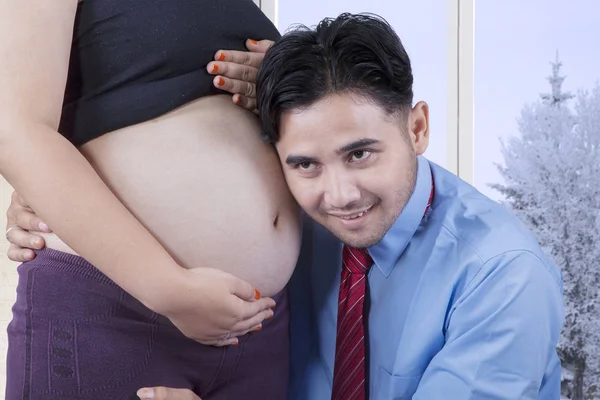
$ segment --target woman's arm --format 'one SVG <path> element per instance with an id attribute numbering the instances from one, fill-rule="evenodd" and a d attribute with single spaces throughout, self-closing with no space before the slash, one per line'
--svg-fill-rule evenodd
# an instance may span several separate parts
<path id="1" fill-rule="evenodd" d="M 161 278 L 176 271 L 178 267 L 159 244 L 134 218 L 116 198 L 77 149 L 57 132 L 66 81 L 77 0 L 50 2 L 43 0 L 31 0 L 25 3 L 15 0 L 6 0 L 0 16 L 0 86 L 2 93 L 0 104 L 0 172 L 6 179 L 67 244 L 142 302 L 150 304 Z M 140 285 L 135 281 L 144 273 L 147 285 Z M 94 246 L 88 245 L 93 237 Z M 148 268 L 149 261 L 153 268 Z"/>
<path id="2" fill-rule="evenodd" d="M 253 302 L 254 290 L 246 283 L 213 271 L 190 273 L 177 265 L 167 252 L 118 200 L 75 147 L 57 132 L 66 81 L 77 0 L 48 1 L 44 0 L 4 0 L 0 10 L 0 150 L 0 172 L 62 240 L 124 289 L 150 308 L 167 316 L 189 336 L 202 341 L 218 339 L 228 330 L 239 330 L 238 320 L 256 322 L 258 316 L 267 316 L 263 309 L 272 306 L 272 302 Z"/>
<path id="3" fill-rule="evenodd" d="M 246 43 L 249 52 L 221 50 L 215 53 L 214 61 L 207 65 L 207 71 L 215 76 L 213 83 L 216 87 L 229 92 L 233 94 L 232 99 L 235 104 L 256 112 L 255 83 L 257 73 L 266 52 L 274 42 L 269 40 L 256 41 L 249 38 Z M 13 261 L 22 262 L 30 260 L 35 257 L 34 249 L 41 249 L 46 245 L 43 237 L 34 233 L 36 231 L 48 233 L 52 231 L 48 227 L 34 212 L 21 196 L 15 191 L 12 196 L 10 205 L 7 211 L 7 232 L 7 240 L 11 243 L 6 256 Z"/>

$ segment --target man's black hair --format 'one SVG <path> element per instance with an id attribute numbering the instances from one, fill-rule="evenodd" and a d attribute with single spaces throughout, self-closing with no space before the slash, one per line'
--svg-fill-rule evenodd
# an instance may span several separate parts
<path id="1" fill-rule="evenodd" d="M 300 110 L 332 94 L 350 94 L 359 96 L 375 103 L 389 115 L 408 115 L 413 99 L 413 78 L 410 61 L 400 39 L 389 24 L 382 18 L 372 14 L 353 14 L 345 13 L 336 18 L 325 18 L 313 30 L 303 25 L 284 34 L 267 52 L 258 73 L 257 82 L 257 101 L 266 139 L 272 142 L 279 141 L 279 126 L 281 114 L 289 110 Z"/>

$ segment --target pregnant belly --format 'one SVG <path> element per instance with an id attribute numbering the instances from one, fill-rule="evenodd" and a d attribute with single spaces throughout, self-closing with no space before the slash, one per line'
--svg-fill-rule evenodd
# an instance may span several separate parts
<path id="1" fill-rule="evenodd" d="M 283 289 L 295 267 L 300 245 L 300 228 L 299 211 L 287 187 L 274 149 L 260 139 L 259 124 L 254 115 L 232 104 L 229 96 L 216 96 L 198 100 L 160 118 L 107 134 L 84 145 L 81 150 L 107 184 L 127 207 L 184 268 L 213 267 L 233 274 L 251 283 L 265 295 L 273 295 Z M 56 236 L 46 235 L 48 247 L 70 251 Z"/>

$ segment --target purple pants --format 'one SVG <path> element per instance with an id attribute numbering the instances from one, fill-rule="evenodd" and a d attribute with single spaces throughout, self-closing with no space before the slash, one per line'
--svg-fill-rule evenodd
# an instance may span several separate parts
<path id="1" fill-rule="evenodd" d="M 191 389 L 204 400 L 231 399 L 285 399 L 289 367 L 289 311 L 286 289 L 273 298 L 278 302 L 274 318 L 264 321 L 262 330 L 242 337 L 238 346 L 220 348 L 203 345 L 187 338 L 164 317 L 146 308 L 82 258 L 50 249 L 38 250 L 36 259 L 18 266 L 19 279 L 16 302 L 13 308 L 13 318 L 8 328 L 7 384 L 6 400 L 28 399 L 60 400 L 83 399 L 122 400 L 137 399 L 135 393 L 140 387 L 161 386 Z"/>

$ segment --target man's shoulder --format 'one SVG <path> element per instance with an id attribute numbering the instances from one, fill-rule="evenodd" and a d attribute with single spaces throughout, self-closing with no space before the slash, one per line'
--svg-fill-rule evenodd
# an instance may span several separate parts
<path id="1" fill-rule="evenodd" d="M 456 243 L 456 248 L 459 252 L 459 257 L 465 260 L 470 260 L 473 267 L 494 264 L 498 267 L 502 266 L 503 255 L 521 255 L 544 267 L 554 278 L 557 282 L 561 281 L 559 269 L 542 248 L 532 231 L 520 220 L 504 206 L 484 195 L 471 185 L 455 177 L 448 171 L 440 173 L 440 185 L 441 195 L 432 214 L 432 219 L 440 225 L 440 232 L 452 238 Z"/>

